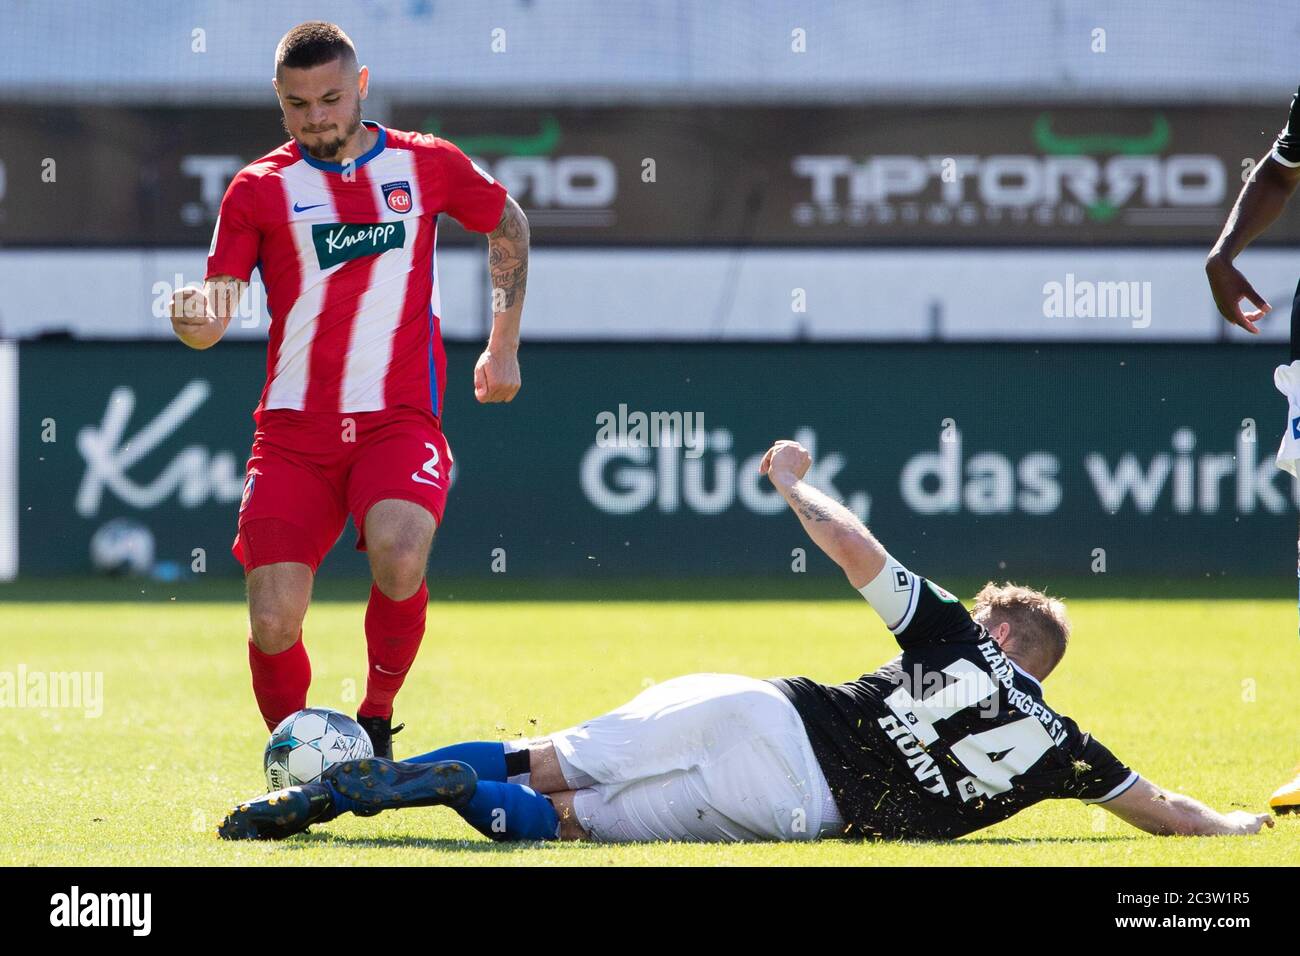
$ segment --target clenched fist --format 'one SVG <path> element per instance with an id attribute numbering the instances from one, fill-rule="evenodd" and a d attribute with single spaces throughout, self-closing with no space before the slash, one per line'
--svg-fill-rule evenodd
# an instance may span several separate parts
<path id="1" fill-rule="evenodd" d="M 192 348 L 202 349 L 214 344 L 224 330 L 223 325 L 211 311 L 206 293 L 202 288 L 190 286 L 180 288 L 173 293 L 171 304 L 171 318 L 173 330 L 180 340 Z"/>
<path id="2" fill-rule="evenodd" d="M 768 475 L 774 486 L 779 488 L 790 485 L 803 478 L 809 470 L 812 461 L 810 453 L 799 443 L 791 440 L 779 440 L 767 451 L 759 465 L 759 474 Z"/>
<path id="3" fill-rule="evenodd" d="M 522 386 L 517 354 L 514 350 L 490 347 L 481 354 L 476 364 L 474 372 L 474 389 L 476 399 L 481 403 L 510 402 Z"/>

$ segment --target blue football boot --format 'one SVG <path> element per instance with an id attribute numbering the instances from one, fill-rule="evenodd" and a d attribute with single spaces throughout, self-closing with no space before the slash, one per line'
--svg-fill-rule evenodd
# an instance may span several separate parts
<path id="1" fill-rule="evenodd" d="M 259 796 L 241 804 L 229 812 L 218 828 L 218 836 L 227 840 L 250 839 L 282 839 L 305 830 L 312 824 L 325 822 L 340 815 L 334 806 L 334 796 L 329 786 L 322 782 L 293 786 Z"/>
<path id="2" fill-rule="evenodd" d="M 444 805 L 455 807 L 463 806 L 473 795 L 477 786 L 477 775 L 471 766 L 459 761 L 451 760 L 428 763 L 404 763 L 376 757 L 344 762 L 325 772 L 323 780 L 356 805 L 356 813 L 376 812 L 392 808 Z"/>

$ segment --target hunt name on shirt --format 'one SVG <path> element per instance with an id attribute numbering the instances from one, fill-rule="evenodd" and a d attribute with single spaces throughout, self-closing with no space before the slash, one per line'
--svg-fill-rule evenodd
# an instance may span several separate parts
<path id="1" fill-rule="evenodd" d="M 1139 778 L 1105 747 L 1043 701 L 1041 684 L 1007 657 L 990 634 L 950 593 L 898 566 L 895 590 L 906 593 L 907 614 L 892 629 L 903 654 L 871 674 L 842 685 L 824 685 L 803 677 L 773 680 L 798 710 L 819 763 L 847 826 L 846 837 L 953 839 L 998 822 L 1042 800 L 1059 797 L 1104 803 L 1130 788 Z"/>

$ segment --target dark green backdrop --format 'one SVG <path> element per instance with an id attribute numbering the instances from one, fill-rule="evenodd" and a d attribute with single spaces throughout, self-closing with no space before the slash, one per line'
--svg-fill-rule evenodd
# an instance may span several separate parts
<path id="1" fill-rule="evenodd" d="M 868 497 L 870 524 L 894 553 L 933 575 L 1090 573 L 1102 548 L 1107 573 L 1276 574 L 1294 555 L 1292 486 L 1272 465 L 1286 406 L 1270 384 L 1276 357 L 1264 348 L 1191 346 L 731 345 L 524 345 L 522 392 L 511 405 L 478 406 L 471 393 L 474 346 L 449 345 L 445 427 L 457 460 L 456 482 L 434 555 L 435 574 L 491 575 L 494 549 L 503 548 L 507 574 L 527 576 L 685 576 L 788 573 L 804 540 L 795 519 L 773 503 L 768 485 L 750 476 L 752 461 L 774 438 L 809 435 L 836 491 L 860 507 Z M 20 347 L 20 571 L 26 575 L 87 570 L 89 537 L 106 521 L 121 514 L 136 517 L 155 532 L 158 556 L 189 568 L 193 548 L 206 548 L 209 574 L 239 574 L 229 548 L 264 365 L 264 345 L 228 342 L 202 353 L 169 343 L 111 343 L 27 342 Z M 701 413 L 713 445 L 696 461 L 664 448 L 596 449 L 597 414 L 627 410 Z M 122 459 L 144 448 L 144 430 L 180 395 L 194 403 L 153 449 L 123 467 Z M 365 573 L 350 527 L 321 573 Z M 113 448 L 94 447 L 116 389 L 125 429 Z M 1102 494 L 1119 468 L 1149 487 L 1146 499 Z M 824 558 L 809 555 L 808 573 L 832 572 Z M 945 475 L 919 476 L 929 454 Z"/>

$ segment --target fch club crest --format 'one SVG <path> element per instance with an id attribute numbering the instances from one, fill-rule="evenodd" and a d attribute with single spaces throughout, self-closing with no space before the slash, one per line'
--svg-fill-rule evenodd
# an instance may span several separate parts
<path id="1" fill-rule="evenodd" d="M 241 498 L 239 510 L 242 513 L 246 508 L 251 498 L 257 473 L 250 473 L 247 477 Z"/>
<path id="2" fill-rule="evenodd" d="M 412 198 L 408 181 L 397 181 L 383 184 L 382 189 L 388 207 L 395 212 L 403 214 L 409 212 L 412 206 Z"/>

